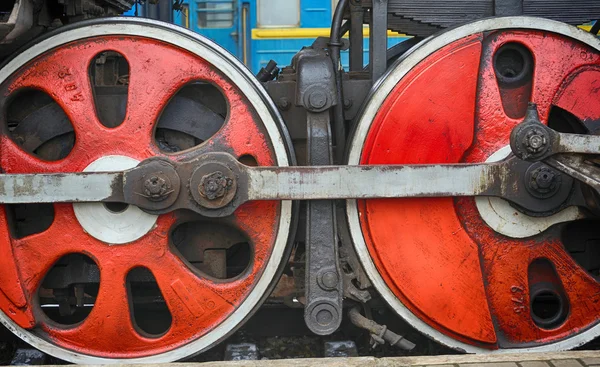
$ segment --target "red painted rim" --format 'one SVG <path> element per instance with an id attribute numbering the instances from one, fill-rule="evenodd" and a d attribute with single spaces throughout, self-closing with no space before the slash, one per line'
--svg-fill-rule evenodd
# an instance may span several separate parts
<path id="1" fill-rule="evenodd" d="M 410 311 L 435 329 L 453 338 L 474 346 L 490 349 L 500 349 L 533 346 L 563 340 L 598 323 L 600 286 L 564 249 L 558 233 L 551 231 L 523 240 L 509 238 L 496 233 L 483 222 L 472 199 L 432 199 L 369 200 L 358 202 L 360 221 L 367 248 L 379 273 L 391 291 Z M 399 164 L 483 162 L 508 143 L 510 131 L 520 120 L 522 93 L 531 93 L 531 100 L 539 105 L 541 117 L 546 123 L 552 105 L 568 110 L 592 129 L 600 118 L 600 98 L 597 86 L 600 58 L 598 52 L 569 38 L 553 34 L 524 30 L 520 31 L 501 31 L 473 35 L 447 45 L 424 59 L 404 76 L 385 100 L 370 127 L 361 155 L 361 164 Z M 557 327 L 541 328 L 532 320 L 529 310 L 531 302 L 529 288 L 536 280 L 530 268 L 536 259 L 545 259 L 552 265 L 549 271 L 563 290 L 570 307 L 565 321 Z M 498 49 L 508 43 L 522 45 L 532 52 L 535 67 L 529 90 L 521 86 L 508 88 L 499 86 L 492 61 Z"/>
<path id="2" fill-rule="evenodd" d="M 280 205 L 277 201 L 244 204 L 231 217 L 222 219 L 223 223 L 234 226 L 246 235 L 252 247 L 253 255 L 249 268 L 244 273 L 230 281 L 217 281 L 192 270 L 174 250 L 169 236 L 172 229 L 185 220 L 176 213 L 159 216 L 156 227 L 143 237 L 126 245 L 111 246 L 92 237 L 83 231 L 76 218 L 71 204 L 55 204 L 55 220 L 47 231 L 19 239 L 14 239 L 9 231 L 5 209 L 0 211 L 0 280 L 0 309 L 18 325 L 32 331 L 60 347 L 88 355 L 112 358 L 133 358 L 153 355 L 176 349 L 210 332 L 224 320 L 245 300 L 265 269 L 275 242 L 279 223 Z M 25 152 L 9 136 L 4 121 L 0 144 L 0 167 L 7 173 L 78 172 L 102 156 L 121 155 L 140 160 L 157 156 L 166 156 L 172 160 L 184 159 L 189 151 L 168 155 L 160 151 L 154 140 L 154 129 L 161 112 L 172 96 L 183 86 L 194 81 L 210 82 L 219 88 L 228 102 L 229 112 L 225 124 L 212 138 L 196 148 L 196 152 L 228 152 L 235 156 L 252 155 L 259 165 L 276 165 L 275 153 L 264 127 L 251 104 L 229 78 L 202 58 L 164 42 L 133 36 L 104 36 L 70 43 L 46 53 L 23 67 L 2 85 L 2 109 L 11 96 L 25 88 L 42 90 L 52 97 L 68 115 L 75 132 L 75 144 L 70 154 L 60 161 L 47 162 Z M 93 310 L 82 323 L 68 327 L 54 324 L 40 312 L 36 295 L 43 278 L 58 259 L 69 253 L 82 253 L 93 259 L 100 269 L 100 288 Z M 104 128 L 96 115 L 88 72 L 89 65 L 98 53 L 109 50 L 118 52 L 127 59 L 130 69 L 129 96 L 125 121 L 116 128 Z M 172 325 L 161 337 L 149 338 L 138 331 L 132 318 L 125 282 L 128 271 L 140 265 L 149 269 L 155 278 L 172 316 Z"/>

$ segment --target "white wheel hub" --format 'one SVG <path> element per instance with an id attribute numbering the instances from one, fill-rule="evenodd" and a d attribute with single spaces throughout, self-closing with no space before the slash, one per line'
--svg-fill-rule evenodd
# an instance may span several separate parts
<path id="1" fill-rule="evenodd" d="M 475 199 L 477 208 L 483 220 L 495 231 L 511 238 L 524 238 L 533 236 L 543 232 L 553 225 L 560 223 L 574 221 L 585 217 L 578 207 L 569 207 L 553 215 L 546 217 L 533 217 L 525 214 L 512 207 L 508 201 L 497 197 L 486 197 L 480 196 Z M 511 150 L 510 146 L 505 146 L 490 156 L 486 162 L 497 162 L 502 160 L 509 156 Z"/>
<path id="2" fill-rule="evenodd" d="M 137 240 L 147 234 L 155 225 L 158 216 L 146 213 L 137 207 L 130 205 L 120 207 L 102 203 L 77 203 L 73 205 L 75 214 L 79 222 L 85 231 L 93 237 L 108 244 L 123 244 Z M 84 169 L 84 172 L 100 172 L 129 169 L 138 165 L 139 161 L 129 157 L 113 155 L 115 156 L 105 156 L 93 162 Z"/>

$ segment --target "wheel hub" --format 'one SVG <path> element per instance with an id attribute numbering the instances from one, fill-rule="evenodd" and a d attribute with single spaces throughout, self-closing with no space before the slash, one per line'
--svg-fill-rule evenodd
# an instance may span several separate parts
<path id="1" fill-rule="evenodd" d="M 511 238 L 525 238 L 537 235 L 545 231 L 552 226 L 556 224 L 573 221 L 585 218 L 578 207 L 568 207 L 557 213 L 549 216 L 540 216 L 536 217 L 530 216 L 517 209 L 507 201 L 496 197 L 476 197 L 475 202 L 479 213 L 486 224 L 497 232 Z M 491 155 L 485 162 L 498 162 L 508 157 L 511 152 L 510 146 L 505 146 Z"/>
<path id="2" fill-rule="evenodd" d="M 144 212 L 138 208 L 133 206 L 121 207 L 117 205 L 98 203 L 78 203 L 73 205 L 74 212 L 77 219 L 80 224 L 87 233 L 99 240 L 108 244 L 123 244 L 137 240 L 148 233 L 155 225 L 158 217 Z M 85 172 L 105 172 L 111 170 L 125 170 L 135 167 L 140 162 L 135 159 L 124 156 L 105 156 L 94 161 L 83 170 Z"/>

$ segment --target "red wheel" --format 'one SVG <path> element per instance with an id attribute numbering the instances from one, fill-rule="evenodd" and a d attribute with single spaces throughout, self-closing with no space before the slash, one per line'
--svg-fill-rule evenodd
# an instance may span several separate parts
<path id="1" fill-rule="evenodd" d="M 429 199 L 372 200 L 348 203 L 348 218 L 358 254 L 377 289 L 396 311 L 418 329 L 450 347 L 469 352 L 554 350 L 574 348 L 600 334 L 600 285 L 597 280 L 600 256 L 589 244 L 596 238 L 594 221 L 575 221 L 583 216 L 577 208 L 571 208 L 559 213 L 548 213 L 545 218 L 533 218 L 503 202 L 480 198 L 477 206 L 473 198 L 437 198 Z M 595 37 L 566 25 L 534 18 L 501 18 L 472 23 L 444 33 L 419 45 L 388 73 L 372 96 L 358 125 L 349 156 L 349 164 L 392 164 L 469 163 L 503 159 L 506 155 L 511 129 L 523 119 L 529 100 L 538 104 L 542 120 L 558 130 L 582 133 L 596 133 L 600 119 L 600 43 Z"/>
<path id="2" fill-rule="evenodd" d="M 215 220 L 180 211 L 154 217 L 133 207 L 96 204 L 58 204 L 48 206 L 5 206 L 0 212 L 0 320 L 21 338 L 49 354 L 72 362 L 97 363 L 124 360 L 159 362 L 177 360 L 206 349 L 228 335 L 247 318 L 269 292 L 285 253 L 293 215 L 290 202 L 250 202 L 237 209 L 233 216 Z M 155 22 L 126 19 L 109 19 L 58 32 L 18 55 L 0 71 L 3 119 L 0 146 L 0 167 L 6 173 L 72 172 L 127 168 L 146 158 L 160 156 L 175 160 L 183 159 L 191 152 L 228 152 L 247 164 L 288 166 L 289 152 L 282 125 L 268 98 L 244 67 L 212 43 L 186 31 Z"/>

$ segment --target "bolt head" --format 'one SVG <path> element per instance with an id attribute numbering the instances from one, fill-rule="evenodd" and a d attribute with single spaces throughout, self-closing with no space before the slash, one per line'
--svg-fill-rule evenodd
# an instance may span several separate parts
<path id="1" fill-rule="evenodd" d="M 236 197 L 237 187 L 238 183 L 236 178 L 239 173 L 236 167 L 237 161 L 232 157 L 225 156 L 221 158 L 225 162 L 209 161 L 200 162 L 193 172 L 188 183 L 188 190 L 202 213 L 210 217 L 222 216 L 226 213 L 232 213 L 237 205 L 234 201 Z"/>
<path id="2" fill-rule="evenodd" d="M 149 199 L 154 200 L 160 200 L 168 197 L 169 185 L 165 179 L 159 175 L 153 175 L 144 181 L 144 193 Z"/>
<path id="3" fill-rule="evenodd" d="M 204 176 L 202 178 L 198 187 L 198 190 L 201 196 L 202 196 L 209 200 L 215 200 L 224 197 L 227 192 L 228 188 L 233 184 L 232 180 L 227 177 L 221 172 L 217 171 Z"/>
<path id="4" fill-rule="evenodd" d="M 325 273 L 324 273 L 321 280 L 323 285 L 326 289 L 333 289 L 338 285 L 339 279 L 337 273 L 333 271 L 329 271 Z"/>
<path id="5" fill-rule="evenodd" d="M 535 175 L 535 180 L 538 187 L 538 188 L 545 189 L 552 188 L 550 187 L 554 184 L 555 178 L 555 177 L 554 173 L 548 170 L 546 173 L 546 171 L 542 171 L 540 172 Z"/>
<path id="6" fill-rule="evenodd" d="M 322 91 L 313 91 L 309 96 L 309 101 L 310 107 L 314 108 L 315 109 L 319 109 L 323 108 L 327 105 L 327 101 L 328 99 L 326 94 Z"/>
<path id="7" fill-rule="evenodd" d="M 558 190 L 561 184 L 561 180 L 560 176 L 556 174 L 553 170 L 546 166 L 542 166 L 537 168 L 532 171 L 529 182 L 529 186 L 530 192 L 536 196 L 547 197 L 553 196 Z"/>
<path id="8" fill-rule="evenodd" d="M 283 97 L 279 99 L 278 103 L 278 107 L 283 110 L 286 110 L 290 108 L 290 103 L 288 99 L 284 97 Z"/>
<path id="9" fill-rule="evenodd" d="M 544 142 L 544 137 L 543 137 L 539 135 L 535 135 L 529 138 L 529 146 L 535 149 L 538 149 L 543 146 Z"/>
<path id="10" fill-rule="evenodd" d="M 545 149 L 548 143 L 548 139 L 542 131 L 537 129 L 533 129 L 526 133 L 524 140 L 524 144 L 528 152 L 532 154 L 538 153 Z"/>

